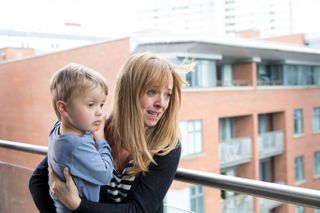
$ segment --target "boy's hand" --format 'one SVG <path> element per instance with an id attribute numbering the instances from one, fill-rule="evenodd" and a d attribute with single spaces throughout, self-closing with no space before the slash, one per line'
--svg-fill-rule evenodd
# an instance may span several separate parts
<path id="1" fill-rule="evenodd" d="M 101 120 L 101 122 L 97 129 L 96 130 L 92 132 L 94 137 L 95 141 L 102 140 L 102 139 L 105 140 L 104 127 L 105 127 L 106 115 L 104 115 Z"/>

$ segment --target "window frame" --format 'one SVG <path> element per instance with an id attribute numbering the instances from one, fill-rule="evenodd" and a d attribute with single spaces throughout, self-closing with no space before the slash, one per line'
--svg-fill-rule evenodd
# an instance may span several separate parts
<path id="1" fill-rule="evenodd" d="M 189 120 L 181 121 L 180 120 L 179 125 L 182 135 L 181 142 L 182 146 L 182 150 L 181 157 L 183 158 L 202 154 L 204 150 L 203 147 L 203 124 L 202 119 L 198 119 L 194 120 Z M 192 130 L 189 129 L 191 124 L 192 126 Z M 200 146 L 198 143 L 197 145 L 199 139 L 200 141 Z M 198 125 L 199 128 L 197 128 L 197 123 Z M 197 138 L 199 137 L 200 139 Z"/>
<path id="2" fill-rule="evenodd" d="M 304 156 L 298 156 L 293 160 L 295 160 L 294 164 L 295 168 L 295 182 L 299 184 L 300 183 L 304 181 L 305 179 L 304 162 Z"/>
<path id="3" fill-rule="evenodd" d="M 304 134 L 303 121 L 303 109 L 301 108 L 298 108 L 294 109 L 294 136 L 300 136 Z"/>

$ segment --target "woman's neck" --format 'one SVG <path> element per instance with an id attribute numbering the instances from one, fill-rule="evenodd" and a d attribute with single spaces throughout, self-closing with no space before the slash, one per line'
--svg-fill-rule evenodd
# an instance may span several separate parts
<path id="1" fill-rule="evenodd" d="M 115 159 L 115 167 L 117 171 L 120 171 L 124 169 L 127 164 L 131 159 L 130 153 L 125 149 L 123 148 L 121 148 L 118 153 L 117 155 L 118 155 Z"/>

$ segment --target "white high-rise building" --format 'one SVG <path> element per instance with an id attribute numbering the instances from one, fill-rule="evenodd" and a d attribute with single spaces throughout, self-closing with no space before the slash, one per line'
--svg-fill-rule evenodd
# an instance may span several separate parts
<path id="1" fill-rule="evenodd" d="M 292 18 L 292 5 L 291 0 L 224 0 L 224 10 L 225 14 L 224 16 L 225 28 L 224 33 L 228 35 L 234 35 L 240 32 L 245 31 L 255 31 L 259 32 L 261 37 L 268 37 L 288 34 L 292 33 L 291 16 Z"/>
<path id="2" fill-rule="evenodd" d="M 230 36 L 236 36 L 245 32 L 254 32 L 262 38 L 286 35 L 296 33 L 307 33 L 311 31 L 317 31 L 319 27 L 315 26 L 314 21 L 318 13 L 314 13 L 313 5 L 316 7 L 320 5 L 320 1 L 312 0 L 214 0 L 154 0 L 152 6 L 138 11 L 138 24 L 140 30 L 150 29 L 163 30 L 169 34 L 201 35 Z"/>
<path id="3" fill-rule="evenodd" d="M 172 0 L 168 1 L 164 0 L 155 0 L 152 5 L 147 8 L 142 9 L 138 11 L 138 25 L 139 30 L 157 30 L 157 32 L 161 31 L 165 32 L 169 34 L 198 34 L 209 33 L 218 34 L 221 30 L 223 26 L 223 23 L 219 22 L 221 15 L 221 11 L 215 9 L 222 8 L 218 5 L 219 1 L 211 0 Z"/>

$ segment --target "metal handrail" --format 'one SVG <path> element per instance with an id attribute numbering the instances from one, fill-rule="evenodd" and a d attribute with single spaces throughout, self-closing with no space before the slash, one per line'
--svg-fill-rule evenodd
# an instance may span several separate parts
<path id="1" fill-rule="evenodd" d="M 282 184 L 272 183 L 249 179 L 216 174 L 204 172 L 181 168 L 178 168 L 175 178 L 177 180 L 211 187 L 238 192 L 280 201 L 306 206 L 314 208 L 320 208 L 320 191 L 298 187 L 284 185 Z M 0 140 L 0 147 L 32 153 L 44 155 L 48 154 L 47 153 L 47 147 L 3 140 Z"/>

